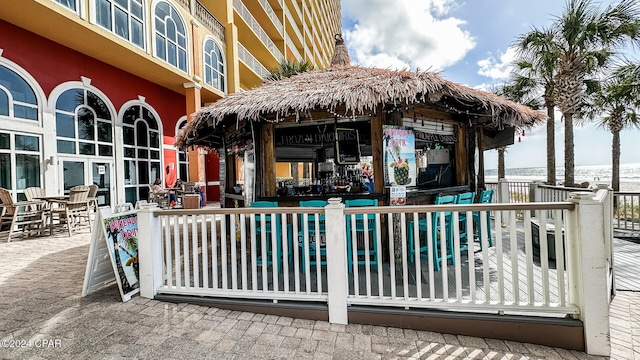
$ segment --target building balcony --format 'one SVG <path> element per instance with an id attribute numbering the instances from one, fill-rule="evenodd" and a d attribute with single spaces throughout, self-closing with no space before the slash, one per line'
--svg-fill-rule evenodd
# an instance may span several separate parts
<path id="1" fill-rule="evenodd" d="M 276 60 L 279 63 L 284 57 L 281 51 L 261 26 L 241 0 L 234 0 L 233 2 L 234 8 L 239 16 L 245 23 Z M 243 37 L 246 42 L 250 40 L 245 36 L 240 36 L 242 41 Z"/>

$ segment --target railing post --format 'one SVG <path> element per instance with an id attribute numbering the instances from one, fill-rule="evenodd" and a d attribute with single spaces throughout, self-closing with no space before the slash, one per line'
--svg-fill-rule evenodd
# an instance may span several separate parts
<path id="1" fill-rule="evenodd" d="M 156 203 L 146 203 L 141 205 L 142 209 L 138 210 L 138 253 L 140 284 L 140 295 L 146 298 L 153 299 L 156 293 L 158 288 L 162 285 L 163 277 L 162 271 L 163 267 L 162 258 L 162 231 L 160 218 L 153 214 L 159 210 Z"/>
<path id="2" fill-rule="evenodd" d="M 539 185 L 544 184 L 540 181 L 532 181 L 529 185 L 529 202 L 539 202 L 543 201 L 541 198 L 541 191 L 539 187 Z M 536 217 L 536 211 L 532 209 L 531 214 L 532 217 Z"/>
<path id="3" fill-rule="evenodd" d="M 507 204 L 511 202 L 510 198 L 509 187 L 509 182 L 503 178 L 498 179 L 497 195 L 498 203 L 502 203 Z M 501 215 L 502 223 L 505 224 L 509 222 L 509 212 L 503 211 Z"/>
<path id="4" fill-rule="evenodd" d="M 327 279 L 329 322 L 337 324 L 348 324 L 347 310 L 348 280 L 346 269 L 346 250 L 344 204 L 341 203 L 341 198 L 329 198 L 328 204 L 325 208 L 326 246 L 327 252 L 326 256 L 327 262 Z"/>
<path id="5" fill-rule="evenodd" d="M 541 189 L 538 187 L 544 183 L 540 181 L 533 181 L 530 183 L 529 202 L 541 202 L 543 201 L 541 197 Z"/>
<path id="6" fill-rule="evenodd" d="M 606 197 L 603 202 L 604 208 L 604 214 L 603 218 L 605 222 L 604 235 L 605 233 L 605 246 L 607 250 L 607 260 L 610 264 L 610 268 L 612 272 L 610 282 L 608 283 L 609 291 L 612 295 L 615 295 L 615 268 L 613 252 L 613 205 L 614 193 L 608 184 L 597 184 L 597 191 L 606 191 Z"/>
<path id="7" fill-rule="evenodd" d="M 605 221 L 612 221 L 604 218 L 606 203 L 597 200 L 593 193 L 581 192 L 572 192 L 568 201 L 576 203 L 575 209 L 568 212 L 566 227 L 567 245 L 567 262 L 570 288 L 569 289 L 570 301 L 578 306 L 580 310 L 580 318 L 583 322 L 586 353 L 593 355 L 609 356 L 610 351 L 609 328 L 609 310 L 610 294 L 608 290 L 608 270 L 606 242 L 606 230 Z"/>

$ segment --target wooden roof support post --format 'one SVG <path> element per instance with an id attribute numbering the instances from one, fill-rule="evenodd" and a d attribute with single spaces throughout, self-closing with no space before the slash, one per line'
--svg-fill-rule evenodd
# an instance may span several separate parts
<path id="1" fill-rule="evenodd" d="M 456 179 L 456 185 L 466 185 L 469 181 L 469 176 L 467 164 L 468 158 L 466 135 L 468 129 L 463 123 L 459 123 L 459 125 L 455 128 L 457 140 L 455 144 L 455 157 Z"/>
<path id="2" fill-rule="evenodd" d="M 476 136 L 477 126 L 475 120 L 468 129 L 465 137 L 467 145 L 467 159 L 468 179 L 468 183 L 470 187 L 470 191 L 476 191 L 475 161 L 476 141 Z"/>
<path id="3" fill-rule="evenodd" d="M 478 192 L 485 189 L 484 166 L 484 127 L 479 125 L 478 130 L 477 138 L 478 152 L 478 174 L 477 178 L 478 184 L 477 183 Z"/>
<path id="4" fill-rule="evenodd" d="M 273 123 L 266 123 L 261 126 L 260 137 L 262 152 L 262 161 L 260 165 L 262 169 L 262 185 L 263 196 L 268 197 L 272 197 L 276 196 L 276 173 L 275 171 L 276 167 L 275 148 L 274 125 Z"/>
<path id="5" fill-rule="evenodd" d="M 374 178 L 374 192 L 378 194 L 383 193 L 384 189 L 383 155 L 382 152 L 383 145 L 382 132 L 383 116 L 380 112 L 372 115 L 370 119 L 371 133 L 372 155 L 373 159 L 372 163 Z"/>

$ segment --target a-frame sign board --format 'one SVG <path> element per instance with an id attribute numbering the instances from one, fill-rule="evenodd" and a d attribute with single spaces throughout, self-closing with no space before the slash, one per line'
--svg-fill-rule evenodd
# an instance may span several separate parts
<path id="1" fill-rule="evenodd" d="M 131 204 L 116 207 L 125 210 L 113 213 L 109 207 L 100 208 L 96 215 L 88 257 L 82 294 L 83 298 L 89 293 L 110 284 L 115 280 L 118 285 L 123 301 L 128 301 L 135 294 L 139 292 L 137 234 L 137 213 Z"/>

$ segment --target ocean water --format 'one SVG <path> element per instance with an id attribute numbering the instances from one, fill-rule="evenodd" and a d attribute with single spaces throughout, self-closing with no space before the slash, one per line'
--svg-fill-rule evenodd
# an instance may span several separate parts
<path id="1" fill-rule="evenodd" d="M 611 165 L 588 165 L 584 166 L 576 166 L 574 174 L 576 183 L 589 182 L 590 186 L 595 187 L 598 183 L 611 184 L 611 176 L 612 172 Z M 620 164 L 620 191 L 640 191 L 640 163 L 635 163 L 631 164 Z M 505 175 L 507 180 L 518 181 L 546 181 L 546 167 L 533 167 L 529 168 L 519 168 L 505 169 Z M 489 169 L 485 171 L 485 181 L 497 181 L 497 169 Z M 557 167 L 556 176 L 558 183 L 562 183 L 564 179 L 564 167 Z"/>

